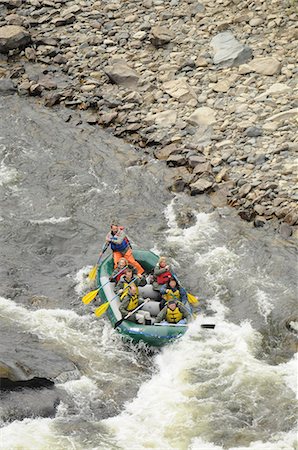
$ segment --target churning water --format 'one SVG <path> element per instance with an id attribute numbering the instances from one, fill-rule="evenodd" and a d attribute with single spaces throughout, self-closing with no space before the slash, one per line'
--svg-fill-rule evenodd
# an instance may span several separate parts
<path id="1" fill-rule="evenodd" d="M 1 274 L 0 323 L 5 327 L 6 345 L 18 333 L 37 341 L 45 348 L 73 363 L 73 369 L 55 376 L 56 387 L 65 393 L 57 408 L 56 417 L 43 418 L 28 414 L 26 419 L 18 416 L 23 397 L 22 391 L 14 393 L 17 399 L 14 411 L 4 395 L 1 410 L 0 448 L 7 450 L 125 449 L 190 450 L 297 450 L 296 426 L 297 362 L 295 355 L 297 320 L 296 304 L 297 292 L 297 263 L 294 243 L 284 243 L 268 230 L 256 230 L 239 219 L 229 208 L 213 211 L 198 199 L 180 195 L 173 197 L 162 187 L 168 169 L 148 158 L 141 166 L 135 162 L 140 155 L 130 146 L 73 119 L 65 125 L 62 114 L 40 109 L 11 96 L 1 105 L 1 163 L 0 170 L 2 270 Z M 185 286 L 201 299 L 202 312 L 180 341 L 157 352 L 149 352 L 143 345 L 135 346 L 123 342 L 105 318 L 98 319 L 93 315 L 94 305 L 83 305 L 80 299 L 90 288 L 86 276 L 95 262 L 110 220 L 116 216 L 127 226 L 134 244 L 170 256 L 176 271 Z M 20 361 L 30 361 L 30 368 L 41 358 L 40 348 L 34 354 L 19 340 L 18 349 Z M 193 221 L 183 228 L 178 218 L 181 211 L 190 212 Z M 202 322 L 216 323 L 214 330 L 200 328 Z M 55 368 L 56 359 L 49 362 Z M 5 364 L 5 353 L 0 358 Z"/>

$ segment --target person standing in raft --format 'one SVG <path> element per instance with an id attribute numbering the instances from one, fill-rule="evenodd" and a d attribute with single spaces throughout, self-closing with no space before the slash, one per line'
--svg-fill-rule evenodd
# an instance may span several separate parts
<path id="1" fill-rule="evenodd" d="M 114 267 L 116 269 L 120 258 L 125 257 L 128 262 L 137 269 L 137 273 L 140 277 L 143 274 L 144 270 L 142 266 L 134 259 L 132 252 L 131 246 L 128 238 L 125 232 L 124 227 L 118 225 L 117 223 L 113 222 L 111 225 L 111 231 L 107 234 L 106 239 L 107 243 L 110 243 L 112 251 L 113 251 Z"/>
<path id="2" fill-rule="evenodd" d="M 191 318 L 190 314 L 186 307 L 180 302 L 174 299 L 168 301 L 166 305 L 160 312 L 157 316 L 155 322 L 156 323 L 164 322 L 166 325 L 167 323 L 174 324 L 185 324 L 189 322 Z"/>
<path id="3" fill-rule="evenodd" d="M 167 263 L 167 258 L 163 256 L 159 258 L 159 260 L 154 269 L 153 276 L 154 279 L 152 285 L 153 290 L 158 291 L 160 291 L 163 285 L 167 284 L 170 278 L 172 278 L 170 267 Z"/>

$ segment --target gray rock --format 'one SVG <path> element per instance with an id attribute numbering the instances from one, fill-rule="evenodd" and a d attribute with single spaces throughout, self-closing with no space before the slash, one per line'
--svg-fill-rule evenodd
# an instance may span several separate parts
<path id="1" fill-rule="evenodd" d="M 10 95 L 16 92 L 17 90 L 14 84 L 11 79 L 7 78 L 2 78 L 4 79 L 0 79 L 0 95 Z"/>
<path id="2" fill-rule="evenodd" d="M 254 226 L 257 227 L 263 227 L 266 223 L 267 222 L 265 218 L 260 216 L 256 216 L 254 219 Z"/>
<path id="3" fill-rule="evenodd" d="M 139 76 L 136 71 L 135 71 L 127 65 L 126 61 L 122 60 L 116 60 L 115 62 L 111 59 L 110 65 L 106 66 L 104 70 L 107 75 L 110 79 L 113 82 L 131 89 L 131 90 L 135 90 L 139 79 Z"/>
<path id="4" fill-rule="evenodd" d="M 247 61 L 252 57 L 252 50 L 247 46 L 242 44 L 234 38 L 233 34 L 229 31 L 226 31 L 215 36 L 211 41 L 211 45 L 215 52 L 213 60 L 214 64 L 218 65 L 231 66 L 236 66 L 242 64 Z"/>
<path id="5" fill-rule="evenodd" d="M 291 226 L 286 223 L 283 223 L 280 225 L 279 232 L 284 239 L 285 239 L 289 238 L 292 234 L 292 230 Z"/>
<path id="6" fill-rule="evenodd" d="M 257 127 L 250 127 L 245 130 L 245 132 L 246 136 L 251 137 L 255 137 L 262 136 L 263 132 L 261 128 Z"/>
<path id="7" fill-rule="evenodd" d="M 13 49 L 21 49 L 27 46 L 31 41 L 31 34 L 22 27 L 14 25 L 8 25 L 6 26 L 0 27 L 0 53 L 7 53 Z"/>
<path id="8" fill-rule="evenodd" d="M 167 44 L 172 40 L 174 36 L 172 32 L 168 29 L 166 27 L 160 26 L 153 26 L 151 30 L 152 33 L 151 42 L 155 47 L 161 47 Z"/>
<path id="9" fill-rule="evenodd" d="M 186 165 L 187 161 L 184 155 L 178 154 L 173 154 L 169 156 L 167 160 L 167 164 L 170 166 L 182 166 Z"/>
<path id="10" fill-rule="evenodd" d="M 201 194 L 208 190 L 212 187 L 213 183 L 212 181 L 206 178 L 200 178 L 195 182 L 190 184 L 190 192 L 192 196 L 195 195 Z"/>

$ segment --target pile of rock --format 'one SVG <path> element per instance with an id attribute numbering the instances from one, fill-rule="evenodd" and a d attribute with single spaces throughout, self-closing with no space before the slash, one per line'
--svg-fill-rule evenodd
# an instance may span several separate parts
<path id="1" fill-rule="evenodd" d="M 273 0 L 263 0 L 253 3 L 247 0 L 150 0 L 107 1 L 101 0 L 0 0 L 0 78 L 0 91 L 18 89 L 19 94 L 41 96 L 47 106 L 59 104 L 90 111 L 88 122 L 111 128 L 114 133 L 143 148 L 152 148 L 156 158 L 163 160 L 173 168 L 173 178 L 167 181 L 170 189 L 177 191 L 188 190 L 192 196 L 209 191 L 215 206 L 229 204 L 238 207 L 240 216 L 260 227 L 268 220 L 278 228 L 283 221 L 282 233 L 287 237 L 297 229 L 298 220 L 296 179 L 298 142 L 297 137 L 297 68 L 296 63 L 298 38 L 296 2 Z"/>

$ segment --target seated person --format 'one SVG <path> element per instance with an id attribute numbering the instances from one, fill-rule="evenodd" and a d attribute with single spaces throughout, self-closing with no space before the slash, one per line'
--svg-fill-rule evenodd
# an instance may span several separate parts
<path id="1" fill-rule="evenodd" d="M 170 268 L 165 257 L 160 257 L 158 262 L 154 269 L 153 276 L 153 281 L 152 286 L 154 290 L 159 291 L 161 287 L 167 283 L 172 276 L 171 271 L 170 273 Z"/>
<path id="2" fill-rule="evenodd" d="M 120 258 L 118 262 L 117 267 L 112 273 L 112 274 L 109 279 L 111 282 L 115 282 L 117 283 L 120 279 L 122 275 L 123 275 L 125 270 L 128 265 L 128 261 L 123 257 L 124 258 Z"/>
<path id="3" fill-rule="evenodd" d="M 162 299 L 160 303 L 160 309 L 162 309 L 168 301 L 173 299 L 177 300 L 181 302 L 185 305 L 187 304 L 187 294 L 185 290 L 185 289 L 180 286 L 175 278 L 170 278 L 170 279 L 167 284 L 161 287 L 160 292 L 162 296 Z"/>
<path id="4" fill-rule="evenodd" d="M 116 285 L 114 290 L 116 294 L 122 294 L 126 290 L 126 286 L 134 280 L 134 284 L 137 286 L 144 286 L 146 283 L 146 279 L 143 277 L 139 278 L 139 276 L 133 274 L 133 270 L 129 267 L 128 267 L 120 278 L 119 282 Z"/>
<path id="5" fill-rule="evenodd" d="M 127 291 L 122 294 L 120 298 L 121 302 L 119 310 L 122 315 L 122 317 L 126 317 L 128 313 L 132 311 L 144 302 L 144 300 L 140 299 L 137 291 L 137 287 L 134 283 L 129 286 Z M 138 323 L 142 323 L 147 325 L 151 324 L 150 312 L 138 310 L 136 313 L 131 315 L 127 320 Z"/>
<path id="6" fill-rule="evenodd" d="M 156 317 L 155 323 L 159 323 L 161 322 L 173 324 L 184 324 L 190 322 L 191 316 L 187 309 L 182 303 L 175 299 L 170 299 L 165 306 Z"/>

